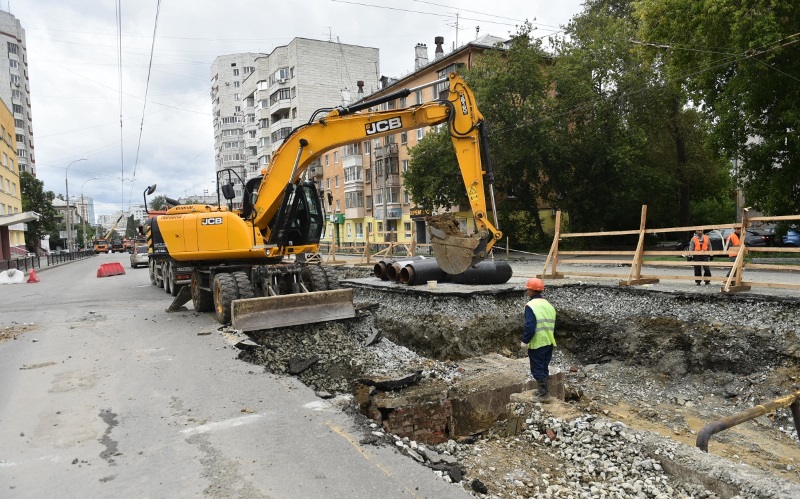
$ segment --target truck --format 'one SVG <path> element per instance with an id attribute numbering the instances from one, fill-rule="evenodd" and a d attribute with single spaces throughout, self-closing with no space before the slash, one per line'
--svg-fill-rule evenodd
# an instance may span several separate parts
<path id="1" fill-rule="evenodd" d="M 349 300 L 352 306 L 352 294 L 338 293 L 338 281 L 332 271 L 321 266 L 318 252 L 325 216 L 320 194 L 314 182 L 303 178 L 308 167 L 326 152 L 335 148 L 427 126 L 447 125 L 453 143 L 477 229 L 476 233 L 469 237 L 428 224 L 435 259 L 446 273 L 459 274 L 485 258 L 495 243 L 502 238 L 497 222 L 486 127 L 471 90 L 456 72 L 421 87 L 403 89 L 391 94 L 345 107 L 317 110 L 307 123 L 293 130 L 273 155 L 269 164 L 256 178 L 242 179 L 232 168 L 217 171 L 217 205 L 175 204 L 165 214 L 149 219 L 145 229 L 150 251 L 151 282 L 163 281 L 165 289 L 174 290 L 183 283 L 189 291 L 181 291 L 173 304 L 191 301 L 197 311 L 214 311 L 217 321 L 244 330 L 250 330 L 328 320 Z M 446 98 L 398 109 L 375 111 L 381 104 L 405 97 L 422 88 L 446 83 L 449 91 Z M 488 219 L 485 185 L 489 187 L 494 223 Z M 242 185 L 241 207 L 234 208 L 235 184 Z M 154 185 L 145 190 L 145 204 L 147 194 L 156 191 Z"/>
<path id="2" fill-rule="evenodd" d="M 114 250 L 113 243 L 110 243 L 109 241 L 114 231 L 124 215 L 120 215 L 109 231 L 107 232 L 105 236 L 101 238 L 97 238 L 93 240 L 93 249 L 95 254 L 112 252 L 115 251 L 122 251 L 118 249 Z M 121 248 L 122 244 L 119 240 L 119 247 Z"/>

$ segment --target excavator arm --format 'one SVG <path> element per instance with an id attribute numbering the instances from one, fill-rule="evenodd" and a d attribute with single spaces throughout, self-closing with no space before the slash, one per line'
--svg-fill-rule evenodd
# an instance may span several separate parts
<path id="1" fill-rule="evenodd" d="M 296 184 L 310 164 L 329 150 L 352 143 L 373 139 L 410 130 L 447 123 L 472 211 L 478 230 L 474 237 L 465 237 L 459 232 L 428 224 L 435 257 L 444 271 L 451 274 L 460 274 L 485 257 L 502 234 L 497 227 L 493 187 L 493 176 L 487 148 L 488 143 L 483 117 L 478 110 L 473 93 L 458 74 L 452 72 L 447 78 L 424 86 L 429 86 L 446 81 L 450 84 L 448 98 L 397 110 L 369 111 L 380 104 L 409 94 L 418 89 L 408 89 L 374 100 L 332 110 L 325 117 L 294 130 L 276 152 L 261 181 L 253 205 L 253 224 L 268 238 L 270 224 L 285 204 L 281 202 L 288 192 L 287 185 Z M 495 215 L 495 223 L 490 222 L 487 215 L 486 184 L 488 184 L 492 211 Z"/>

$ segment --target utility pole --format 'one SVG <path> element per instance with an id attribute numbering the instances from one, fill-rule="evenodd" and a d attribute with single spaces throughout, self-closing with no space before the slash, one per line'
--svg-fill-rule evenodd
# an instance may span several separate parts
<path id="1" fill-rule="evenodd" d="M 86 158 L 81 158 L 74 161 L 69 164 L 66 169 L 65 179 L 66 195 L 66 205 L 67 209 L 65 215 L 67 230 L 67 248 L 70 253 L 73 250 L 72 239 L 71 215 L 69 195 L 68 186 L 68 173 L 70 166 L 75 163 L 81 161 L 86 160 Z"/>

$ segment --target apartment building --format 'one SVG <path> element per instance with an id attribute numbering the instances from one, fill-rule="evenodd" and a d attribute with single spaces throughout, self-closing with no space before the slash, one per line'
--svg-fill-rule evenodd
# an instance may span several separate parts
<path id="1" fill-rule="evenodd" d="M 6 129 L 15 134 L 19 171 L 36 174 L 30 98 L 30 92 L 25 34 L 20 22 L 10 12 L 0 11 L 0 50 L 5 49 L 4 55 L 0 57 L 0 97 L 12 111 L 14 127 Z"/>
<path id="2" fill-rule="evenodd" d="M 236 54 L 218 57 L 212 67 L 212 98 L 214 102 L 214 121 L 217 156 L 217 171 L 223 168 L 235 168 L 243 180 L 257 176 L 269 163 L 274 153 L 293 129 L 307 122 L 318 109 L 331 108 L 354 101 L 360 91 L 374 91 L 378 89 L 379 50 L 375 48 L 302 38 L 295 38 L 286 45 L 277 47 L 268 54 Z M 308 177 L 314 179 L 321 185 L 324 173 L 317 162 L 307 172 Z M 237 199 L 242 196 L 243 186 L 234 178 Z"/>
<path id="3" fill-rule="evenodd" d="M 402 173 L 408 170 L 410 158 L 408 150 L 420 141 L 427 131 L 425 127 L 347 146 L 322 156 L 323 182 L 326 205 L 335 216 L 329 218 L 323 241 L 344 246 L 364 244 L 367 232 L 371 243 L 390 242 L 427 243 L 427 235 L 423 212 L 415 207 L 409 193 L 403 186 Z M 427 45 L 419 43 L 414 49 L 414 71 L 398 79 L 382 77 L 379 90 L 367 96 L 368 101 L 403 89 L 420 87 L 447 76 L 450 72 L 470 68 L 475 59 L 487 50 L 494 50 L 496 44 L 504 40 L 489 34 L 445 54 L 443 49 L 444 39 L 436 36 L 434 58 L 430 60 Z M 448 88 L 447 82 L 420 88 L 412 95 L 382 104 L 381 109 L 398 109 L 438 99 Z M 470 207 L 451 207 L 465 232 L 476 228 Z"/>
<path id="4" fill-rule="evenodd" d="M 29 221 L 22 212 L 21 190 L 16 152 L 16 142 L 14 130 L 14 119 L 13 115 L 4 102 L 0 101 L 0 260 L 8 259 L 14 254 L 25 254 L 24 223 Z"/>

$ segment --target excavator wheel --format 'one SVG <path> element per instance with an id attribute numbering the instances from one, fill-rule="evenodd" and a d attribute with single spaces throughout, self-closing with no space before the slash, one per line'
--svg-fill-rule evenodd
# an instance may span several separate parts
<path id="1" fill-rule="evenodd" d="M 221 273 L 214 276 L 212 291 L 214 308 L 216 317 L 219 323 L 224 324 L 229 324 L 231 320 L 231 302 L 237 298 L 237 288 L 236 281 L 233 275 L 229 273 Z"/>
<path id="2" fill-rule="evenodd" d="M 174 266 L 169 264 L 167 279 L 169 283 L 170 289 L 170 293 L 173 297 L 177 296 L 179 292 L 182 285 L 177 285 L 176 280 Z"/>
<path id="3" fill-rule="evenodd" d="M 237 293 L 236 299 L 243 299 L 256 297 L 253 286 L 248 276 L 245 272 L 233 272 L 232 275 L 236 283 Z"/>
<path id="4" fill-rule="evenodd" d="M 155 269 L 155 262 L 154 260 L 150 260 L 148 264 L 150 281 L 152 285 L 156 285 L 157 284 L 156 280 Z"/>
<path id="5" fill-rule="evenodd" d="M 191 284 L 191 293 L 194 309 L 198 312 L 206 312 L 211 311 L 214 307 L 212 296 L 210 292 L 201 288 L 202 282 L 202 276 L 197 270 L 193 274 Z"/>
<path id="6" fill-rule="evenodd" d="M 311 292 L 328 290 L 328 279 L 325 271 L 320 265 L 306 265 L 301 272 L 301 276 L 304 286 Z"/>
<path id="7" fill-rule="evenodd" d="M 169 270 L 171 266 L 169 262 L 165 262 L 162 266 L 162 272 L 161 270 L 163 288 L 166 293 L 171 294 L 171 288 L 169 278 Z"/>
<path id="8" fill-rule="evenodd" d="M 328 286 L 327 290 L 335 290 L 341 288 L 338 277 L 333 270 L 327 269 L 329 270 L 325 270 Z"/>

